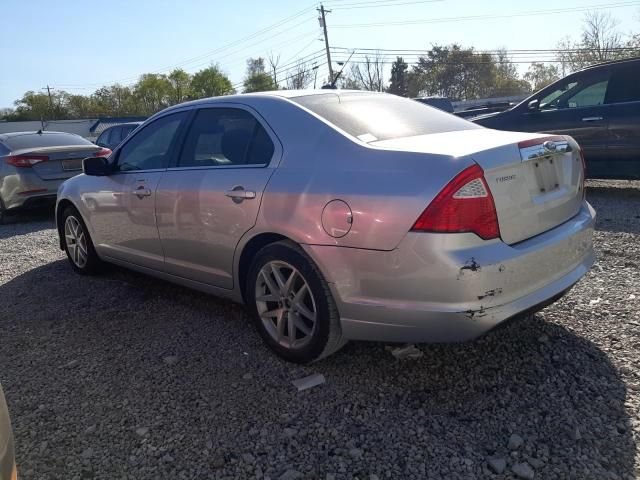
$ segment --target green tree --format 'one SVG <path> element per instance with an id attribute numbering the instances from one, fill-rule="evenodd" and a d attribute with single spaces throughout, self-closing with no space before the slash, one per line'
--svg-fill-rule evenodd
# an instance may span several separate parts
<path id="1" fill-rule="evenodd" d="M 97 116 L 115 116 L 138 115 L 143 114 L 143 110 L 140 102 L 133 92 L 131 88 L 117 84 L 107 87 L 103 87 L 95 91 L 91 96 Z"/>
<path id="2" fill-rule="evenodd" d="M 14 102 L 15 110 L 10 119 L 15 121 L 22 120 L 57 119 L 61 119 L 68 118 L 68 114 L 63 103 L 63 97 L 62 92 L 52 91 L 51 100 L 47 93 L 28 91 L 22 97 Z"/>
<path id="3" fill-rule="evenodd" d="M 436 45 L 425 55 L 419 58 L 418 64 L 410 72 L 408 80 L 409 96 L 427 95 L 448 97 L 452 100 L 464 100 L 517 94 L 529 92 L 529 84 L 518 77 L 517 70 L 509 59 L 504 51 L 494 55 L 488 53 L 476 52 L 474 48 L 464 48 L 456 44 L 441 46 Z"/>
<path id="4" fill-rule="evenodd" d="M 408 66 L 402 57 L 397 57 L 393 63 L 391 69 L 391 75 L 389 87 L 387 88 L 387 92 L 404 97 L 408 97 Z"/>
<path id="5" fill-rule="evenodd" d="M 169 103 L 173 105 L 181 103 L 190 97 L 190 91 L 191 77 L 187 72 L 182 69 L 177 68 L 168 74 L 167 78 L 170 84 Z"/>
<path id="6" fill-rule="evenodd" d="M 532 91 L 537 91 L 547 86 L 560 78 L 559 68 L 553 64 L 547 64 L 539 62 L 535 62 L 530 65 L 528 70 L 524 75 L 524 80 L 530 83 Z"/>
<path id="7" fill-rule="evenodd" d="M 169 105 L 169 98 L 171 91 L 171 84 L 165 75 L 153 74 L 143 74 L 133 89 L 136 96 L 140 101 L 142 109 L 142 113 L 146 115 L 150 115 L 164 108 Z"/>
<path id="8" fill-rule="evenodd" d="M 226 95 L 235 93 L 229 78 L 225 75 L 217 65 L 213 65 L 205 69 L 201 70 L 193 75 L 190 86 L 191 91 L 194 98 L 202 98 Z"/>
<path id="9" fill-rule="evenodd" d="M 517 67 L 511 60 L 505 50 L 501 49 L 493 57 L 495 64 L 493 87 L 487 94 L 491 97 L 510 96 L 528 93 L 531 91 L 530 85 L 527 81 L 520 78 Z"/>
<path id="10" fill-rule="evenodd" d="M 247 60 L 247 73 L 243 85 L 245 94 L 246 93 L 275 90 L 275 85 L 273 79 L 270 75 L 266 73 L 265 61 L 261 57 L 255 59 L 251 58 Z"/>

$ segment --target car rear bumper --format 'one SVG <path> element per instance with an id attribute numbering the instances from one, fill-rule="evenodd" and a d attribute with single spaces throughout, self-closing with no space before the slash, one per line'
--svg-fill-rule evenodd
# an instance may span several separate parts
<path id="1" fill-rule="evenodd" d="M 37 207 L 55 201 L 58 188 L 65 179 L 44 180 L 39 177 L 29 169 L 22 169 L 26 172 L 13 173 L 9 172 L 0 172 L 0 199 L 2 200 L 0 208 L 8 210 L 20 208 L 26 208 Z"/>
<path id="2" fill-rule="evenodd" d="M 595 212 L 586 201 L 577 216 L 549 231 L 514 245 L 508 245 L 499 240 L 484 242 L 473 234 L 439 234 L 409 233 L 397 249 L 390 251 L 377 251 L 327 246 L 304 246 L 317 263 L 329 282 L 341 316 L 343 333 L 348 339 L 402 342 L 450 342 L 470 340 L 483 334 L 505 320 L 524 312 L 541 308 L 567 291 L 587 272 L 595 260 L 592 240 Z"/>

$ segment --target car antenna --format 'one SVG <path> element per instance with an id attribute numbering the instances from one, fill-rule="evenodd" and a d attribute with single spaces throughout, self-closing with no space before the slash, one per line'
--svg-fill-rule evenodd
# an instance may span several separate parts
<path id="1" fill-rule="evenodd" d="M 322 89 L 336 89 L 336 84 L 344 70 L 347 65 L 354 54 L 355 54 L 356 50 L 354 49 L 350 56 L 348 58 L 346 62 L 344 62 L 341 69 L 336 75 L 332 82 L 323 86 Z"/>

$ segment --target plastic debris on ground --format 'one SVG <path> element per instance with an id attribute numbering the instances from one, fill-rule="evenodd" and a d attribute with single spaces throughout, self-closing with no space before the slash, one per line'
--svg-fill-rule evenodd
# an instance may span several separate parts
<path id="1" fill-rule="evenodd" d="M 317 373 L 301 378 L 292 381 L 293 385 L 300 391 L 306 390 L 322 384 L 326 382 L 324 375 Z"/>
<path id="2" fill-rule="evenodd" d="M 391 348 L 390 350 L 392 355 L 397 359 L 415 359 L 420 358 L 424 355 L 422 351 L 417 348 L 414 344 L 409 344 L 401 347 Z"/>

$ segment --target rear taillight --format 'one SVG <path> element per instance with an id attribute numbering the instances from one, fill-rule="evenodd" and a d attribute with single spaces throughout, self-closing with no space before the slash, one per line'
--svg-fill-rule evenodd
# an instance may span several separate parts
<path id="1" fill-rule="evenodd" d="M 102 149 L 98 151 L 93 154 L 94 157 L 105 157 L 109 156 L 112 152 L 113 151 L 108 148 L 103 147 Z"/>
<path id="2" fill-rule="evenodd" d="M 28 155 L 12 155 L 5 158 L 6 163 L 19 168 L 30 168 L 34 165 L 44 161 L 50 160 L 48 156 Z"/>
<path id="3" fill-rule="evenodd" d="M 472 232 L 486 240 L 500 237 L 500 233 L 494 201 L 484 177 L 484 173 L 481 167 L 477 165 L 473 165 L 462 172 L 449 182 L 424 211 L 412 227 L 412 231 L 450 233 Z"/>

